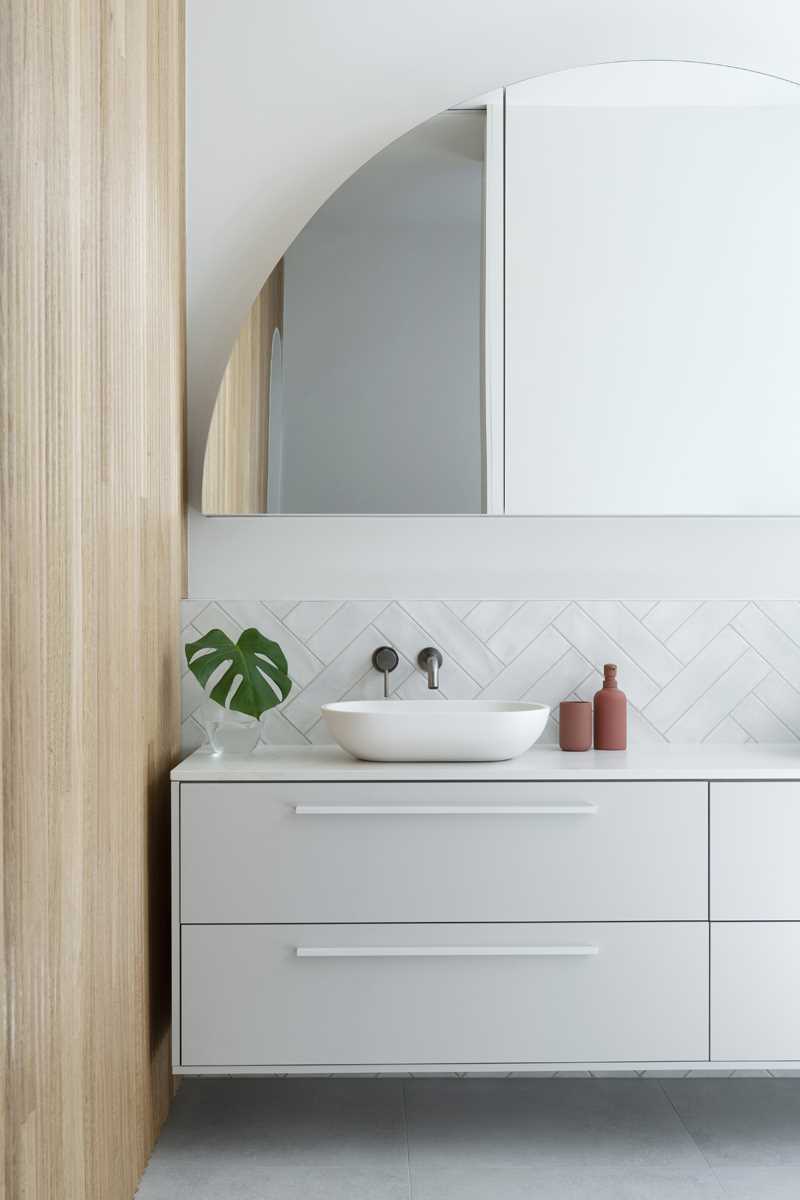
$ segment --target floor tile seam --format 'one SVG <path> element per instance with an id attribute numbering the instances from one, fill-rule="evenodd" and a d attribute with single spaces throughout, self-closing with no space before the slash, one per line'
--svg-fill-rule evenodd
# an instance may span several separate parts
<path id="1" fill-rule="evenodd" d="M 402 1108 L 406 1153 L 406 1163 L 408 1190 L 409 1200 L 413 1200 L 413 1184 L 410 1149 L 410 1139 L 406 1090 L 406 1086 L 407 1080 L 400 1080 L 401 1088 Z"/>
<path id="2" fill-rule="evenodd" d="M 713 1165 L 700 1144 L 691 1132 L 661 1080 L 655 1080 L 683 1129 L 700 1154 L 710 1171 L 714 1174 L 714 1178 L 717 1179 Z"/>
<path id="3" fill-rule="evenodd" d="M 715 1166 L 709 1163 L 709 1167 L 714 1180 L 718 1187 L 722 1196 L 729 1196 L 731 1193 L 719 1175 Z"/>
<path id="4" fill-rule="evenodd" d="M 716 1171 L 712 1167 L 699 1164 L 694 1167 L 667 1166 L 655 1164 L 622 1164 L 615 1166 L 578 1165 L 540 1166 L 520 1163 L 512 1164 L 495 1163 L 460 1165 L 426 1164 L 412 1168 L 415 1175 L 433 1174 L 462 1173 L 475 1170 L 488 1173 L 503 1173 L 512 1172 L 547 1181 L 568 1175 L 576 1177 L 584 1176 L 605 1181 L 630 1178 L 632 1172 L 667 1179 L 697 1178 L 699 1174 L 713 1176 L 716 1182 Z"/>

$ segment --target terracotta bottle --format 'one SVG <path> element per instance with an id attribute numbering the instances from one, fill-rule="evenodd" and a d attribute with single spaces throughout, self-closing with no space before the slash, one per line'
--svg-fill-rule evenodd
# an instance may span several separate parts
<path id="1" fill-rule="evenodd" d="M 625 750 L 627 745 L 627 700 L 625 694 L 619 689 L 617 681 L 617 665 L 605 663 L 603 687 L 594 695 L 594 746 L 596 750 Z"/>

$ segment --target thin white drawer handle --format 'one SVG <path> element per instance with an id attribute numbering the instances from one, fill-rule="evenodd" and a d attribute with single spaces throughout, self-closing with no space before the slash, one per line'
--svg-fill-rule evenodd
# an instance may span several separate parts
<path id="1" fill-rule="evenodd" d="M 298 804 L 293 807 L 297 815 L 333 816 L 348 815 L 586 815 L 598 812 L 596 803 L 565 803 L 502 805 L 332 805 Z"/>
<path id="2" fill-rule="evenodd" d="M 335 958 L 444 957 L 569 957 L 590 956 L 598 954 L 599 948 L 594 945 L 487 946 L 450 946 L 332 946 L 328 947 L 300 946 L 296 948 L 296 957 Z"/>

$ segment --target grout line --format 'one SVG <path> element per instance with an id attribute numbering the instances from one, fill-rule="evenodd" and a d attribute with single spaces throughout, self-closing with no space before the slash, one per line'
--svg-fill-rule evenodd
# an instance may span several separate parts
<path id="1" fill-rule="evenodd" d="M 350 604 L 375 603 L 370 601 L 348 600 L 342 603 L 313 633 L 309 635 L 308 641 L 302 641 L 308 650 L 309 648 L 308 643 L 314 638 L 323 630 Z M 361 632 L 372 627 L 373 621 L 389 608 L 392 602 L 390 599 L 379 610 L 375 617 L 371 618 L 367 623 L 346 646 L 342 648 L 331 662 L 335 661 L 343 651 L 359 637 Z M 324 660 L 320 658 L 324 665 L 329 665 Z M 311 654 L 315 652 L 310 650 Z M 314 655 L 319 658 L 319 655 Z"/>
<path id="2" fill-rule="evenodd" d="M 780 717 L 768 703 L 764 699 L 759 690 L 769 677 L 765 676 L 752 690 L 751 695 L 755 696 L 774 716 L 790 729 L 794 737 L 800 738 L 800 721 L 797 729 L 791 727 L 785 717 Z M 798 711 L 800 711 L 800 692 L 798 695 Z M 772 673 L 782 678 L 774 668 Z M 789 685 L 796 693 L 798 689 L 793 687 L 793 685 Z"/>
<path id="3" fill-rule="evenodd" d="M 570 652 L 570 647 L 568 647 L 547 667 L 533 681 L 523 694 L 526 695 L 538 686 L 539 683 L 547 674 L 558 666 Z M 591 671 L 577 684 L 580 686 L 589 678 L 592 672 Z"/>
<path id="4" fill-rule="evenodd" d="M 668 642 L 691 620 L 709 603 L 714 603 L 714 601 L 701 601 L 692 614 L 688 617 L 665 639 L 664 644 L 677 659 L 683 664 L 682 669 L 687 667 L 724 632 L 725 628 L 732 628 L 732 623 L 741 613 L 746 606 L 747 602 L 741 602 L 741 607 L 711 636 L 710 640 L 705 642 L 696 653 L 692 654 L 687 660 L 683 660 L 669 647 Z M 738 605 L 741 601 L 735 600 L 730 602 Z M 742 637 L 738 630 L 734 630 L 738 636 Z"/>
<path id="5" fill-rule="evenodd" d="M 490 684 L 505 666 L 502 659 L 489 648 L 487 639 L 482 638 L 467 625 L 465 620 L 457 616 L 449 607 L 445 601 L 423 601 L 407 599 L 395 601 L 408 618 L 412 620 L 419 628 L 423 628 L 419 621 L 406 605 L 423 604 L 435 604 L 446 609 L 450 618 L 458 623 L 466 637 L 473 639 L 484 653 L 494 660 L 494 665 L 499 669 L 489 682 Z M 466 671 L 466 669 L 451 649 L 448 655 Z M 426 638 L 435 639 L 436 634 L 424 630 Z"/>
<path id="6" fill-rule="evenodd" d="M 654 633 L 645 623 L 648 618 L 662 601 L 656 601 L 653 607 L 642 618 L 638 618 L 652 636 L 656 637 L 659 642 L 679 661 L 682 661 L 676 653 L 669 647 L 668 642 L 672 638 L 696 615 L 706 602 L 698 599 L 695 607 L 666 637 L 662 637 Z M 689 601 L 689 603 L 695 603 L 695 601 Z"/>
<path id="7" fill-rule="evenodd" d="M 733 661 L 726 665 L 719 675 L 698 695 L 694 699 L 690 705 L 677 717 L 670 724 L 665 730 L 665 734 L 676 726 L 688 714 L 747 654 L 753 648 L 745 643 L 743 650 Z M 735 703 L 740 703 L 742 698 Z"/>
<path id="8" fill-rule="evenodd" d="M 712 635 L 710 639 L 703 644 L 691 657 L 686 660 L 679 659 L 682 664 L 681 671 L 685 670 L 690 666 L 713 645 L 724 632 L 729 629 L 748 647 L 752 648 L 751 644 L 735 627 L 733 623 L 740 615 L 746 606 L 747 602 L 744 602 L 741 608 Z M 712 602 L 702 602 L 701 607 L 708 603 Z M 739 603 L 739 601 L 735 601 L 732 603 Z M 669 652 L 674 654 L 674 650 Z"/>
<path id="9" fill-rule="evenodd" d="M 338 649 L 334 657 L 327 662 L 318 655 L 314 654 L 322 664 L 322 669 L 319 674 L 331 667 L 341 658 L 343 654 L 355 644 L 362 635 L 370 630 L 377 631 L 371 620 L 357 631 L 353 637 Z M 309 641 L 333 619 L 346 605 L 342 605 L 340 609 L 329 618 L 309 637 Z M 316 653 L 310 649 L 307 642 L 302 643 L 311 654 Z M 387 610 L 382 609 L 378 616 Z"/>
<path id="10" fill-rule="evenodd" d="M 278 715 L 289 725 L 308 743 L 309 741 L 307 732 L 305 732 L 289 717 L 283 708 Z M 300 689 L 294 699 L 297 699 L 302 693 L 304 689 Z M 313 723 L 316 725 L 317 721 Z"/>
<path id="11" fill-rule="evenodd" d="M 636 601 L 624 601 L 619 601 L 634 618 L 644 625 L 646 618 L 652 614 L 655 609 L 662 601 L 660 600 L 656 600 L 652 601 L 649 609 L 640 616 L 634 613 L 630 607 L 630 603 L 636 603 Z"/>
<path id="12" fill-rule="evenodd" d="M 326 618 L 314 629 L 304 637 L 292 630 L 290 626 L 286 625 L 286 619 L 277 618 L 308 649 L 307 642 L 312 638 L 334 618 L 345 606 L 350 601 L 342 600 L 337 605 L 333 612 Z M 319 603 L 319 601 L 307 601 L 311 603 Z M 301 600 L 296 607 L 299 607 L 299 603 L 305 602 Z"/>
<path id="13" fill-rule="evenodd" d="M 774 711 L 761 696 L 757 694 L 755 687 L 748 695 L 751 696 L 761 704 L 780 725 L 782 725 L 791 736 L 789 740 L 798 740 L 798 735 L 787 722 Z M 756 688 L 760 686 L 760 684 L 756 684 Z"/>
<path id="14" fill-rule="evenodd" d="M 778 667 L 764 654 L 753 645 L 748 643 L 749 647 L 767 664 L 769 668 L 791 688 L 796 692 L 799 690 L 797 685 Z M 766 676 L 754 686 L 753 691 L 762 685 Z M 740 633 L 739 637 L 744 637 Z"/>
<path id="15" fill-rule="evenodd" d="M 642 710 L 638 708 L 629 701 L 630 709 L 636 713 L 637 717 L 647 728 L 656 740 L 662 744 L 670 744 L 670 740 L 666 734 L 658 729 Z"/>
<path id="16" fill-rule="evenodd" d="M 659 683 L 648 670 L 646 670 L 630 651 L 626 650 L 622 643 L 614 637 L 594 618 L 583 607 L 581 601 L 574 601 L 572 602 L 586 620 L 592 624 L 602 635 L 634 665 L 659 691 L 668 685 Z M 680 672 L 679 670 L 673 678 L 676 678 Z M 676 662 L 679 662 L 674 654 L 672 657 L 676 658 Z M 558 630 L 561 633 L 560 627 Z M 583 656 L 586 657 L 585 653 Z M 600 670 L 599 666 L 597 669 Z"/>
<path id="17" fill-rule="evenodd" d="M 765 619 L 769 623 L 791 642 L 794 648 L 800 650 L 800 645 L 796 639 L 790 634 L 768 613 L 760 605 L 766 601 L 750 601 L 753 605 Z"/>
<path id="18" fill-rule="evenodd" d="M 299 606 L 302 600 L 296 600 L 289 610 L 281 617 L 277 615 L 266 600 L 261 600 L 260 602 L 274 618 L 278 620 L 281 624 L 285 625 L 287 619 Z"/>
<path id="19" fill-rule="evenodd" d="M 408 1180 L 408 1190 L 409 1200 L 413 1200 L 413 1187 L 410 1154 L 410 1141 L 408 1121 L 407 1101 L 406 1092 L 406 1081 L 401 1079 L 401 1086 L 402 1106 L 404 1129 L 406 1148 L 406 1160 Z"/>
<path id="20" fill-rule="evenodd" d="M 708 740 L 716 731 L 722 725 L 727 721 L 731 721 L 735 724 L 748 736 L 750 736 L 747 730 L 742 726 L 740 722 L 736 721 L 733 715 L 733 709 L 731 711 L 723 715 L 720 719 L 702 738 L 700 744 L 706 744 Z M 750 692 L 738 702 L 740 705 L 747 696 L 754 694 Z"/>
<path id="21" fill-rule="evenodd" d="M 752 739 L 752 736 L 737 719 L 732 712 L 729 716 L 730 720 L 740 728 L 745 735 L 750 739 Z"/>
<path id="22" fill-rule="evenodd" d="M 529 601 L 497 601 L 497 603 L 511 603 L 516 605 L 512 612 L 493 631 L 482 639 L 487 647 L 490 640 L 494 638 Z M 464 623 L 467 623 L 466 618 L 471 614 L 465 614 Z M 476 632 L 471 626 L 468 626 L 473 633 Z M 469 611 L 474 613 L 475 609 Z M 492 601 L 487 602 L 492 604 Z M 475 608 L 479 606 L 477 604 Z"/>
<path id="23" fill-rule="evenodd" d="M 776 714 L 772 710 L 766 702 L 760 697 L 756 695 L 754 690 L 751 690 L 736 706 L 735 712 L 745 700 L 752 698 L 766 710 L 770 715 L 785 731 L 788 736 L 785 740 L 791 742 L 798 740 L 797 736 L 787 724 Z M 745 729 L 749 736 L 757 740 L 751 732 L 746 727 L 742 725 L 741 718 L 735 722 Z"/>
<path id="24" fill-rule="evenodd" d="M 775 664 L 772 659 L 763 652 L 738 629 L 731 622 L 731 626 L 737 634 L 770 668 L 776 674 L 789 686 L 795 691 L 798 691 L 798 686 L 785 674 L 783 669 Z M 755 602 L 746 602 L 745 608 L 750 604 L 757 608 L 766 621 L 770 623 L 777 631 L 781 633 L 796 647 L 797 645 L 781 627 L 759 608 Z M 754 686 L 758 687 L 763 683 L 763 679 Z M 734 621 L 741 615 L 741 610 Z"/>
<path id="25" fill-rule="evenodd" d="M 555 622 L 563 615 L 573 602 L 568 602 L 565 606 L 552 622 L 538 633 L 532 641 L 525 649 L 527 649 L 545 632 L 547 628 L 551 628 L 566 642 L 568 649 L 572 649 L 585 662 L 589 668 L 589 674 L 596 673 L 602 677 L 602 672 L 592 661 L 561 629 Z"/>
<path id="26" fill-rule="evenodd" d="M 554 623 L 563 613 L 571 602 L 567 601 L 553 601 L 553 603 L 562 605 L 555 614 L 528 640 L 524 644 L 511 660 L 507 662 L 488 646 L 489 641 L 493 640 L 523 607 L 532 601 L 522 601 L 516 610 L 486 640 L 486 645 L 499 661 L 503 662 L 503 671 L 508 670 L 531 645 L 549 628 L 555 628 Z M 567 638 L 563 639 L 570 644 Z M 557 630 L 562 637 L 565 636 Z M 546 601 L 541 603 L 551 603 Z"/>
<path id="27" fill-rule="evenodd" d="M 472 614 L 479 605 L 485 601 L 482 600 L 477 600 L 472 602 L 470 607 L 460 617 L 451 607 L 452 601 L 445 600 L 441 602 L 463 623 L 466 623 L 468 616 Z M 391 603 L 395 601 L 390 601 Z"/>
<path id="28" fill-rule="evenodd" d="M 682 661 L 668 646 L 665 639 L 656 634 L 646 626 L 643 619 L 630 612 L 622 601 L 607 601 L 602 603 L 609 603 L 618 608 L 622 608 L 641 628 L 645 636 L 651 639 L 656 645 L 667 653 L 677 668 L 676 674 L 671 677 L 676 679 L 684 665 Z M 574 602 L 584 615 L 591 620 L 611 638 L 621 649 L 625 651 L 624 643 L 611 635 L 599 619 L 594 617 L 587 610 L 585 605 L 599 602 L 587 600 L 579 600 Z M 626 650 L 627 655 L 636 666 L 657 683 L 659 682 L 641 663 L 630 650 Z"/>
<path id="29" fill-rule="evenodd" d="M 396 604 L 406 618 L 412 622 L 420 632 L 423 639 L 427 639 L 427 642 L 434 640 L 434 635 L 425 630 L 418 621 L 404 606 L 401 601 L 393 601 L 379 616 L 376 620 L 385 613 L 392 604 Z M 463 673 L 474 685 L 478 693 L 482 692 L 486 686 L 487 688 L 498 677 L 501 672 L 499 672 L 485 685 L 480 684 L 478 680 L 468 671 L 455 655 L 448 651 L 449 657 Z M 375 628 L 380 634 L 390 640 L 390 635 L 383 633 L 376 623 Z M 451 610 L 449 610 L 454 618 L 457 619 Z M 480 642 L 476 635 L 472 634 L 476 639 Z M 500 662 L 496 655 L 492 656 Z"/>
<path id="30" fill-rule="evenodd" d="M 681 1115 L 665 1087 L 662 1079 L 655 1078 L 654 1081 L 659 1087 L 664 1096 L 689 1140 L 695 1147 L 716 1179 L 712 1165 L 705 1153 L 686 1125 Z"/>

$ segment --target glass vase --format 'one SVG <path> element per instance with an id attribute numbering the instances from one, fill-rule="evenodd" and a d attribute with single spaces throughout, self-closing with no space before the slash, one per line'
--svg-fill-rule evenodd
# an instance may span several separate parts
<path id="1" fill-rule="evenodd" d="M 261 727 L 258 719 L 223 707 L 207 697 L 201 706 L 200 717 L 206 736 L 208 752 L 213 755 L 245 755 L 251 753 L 259 742 Z"/>

